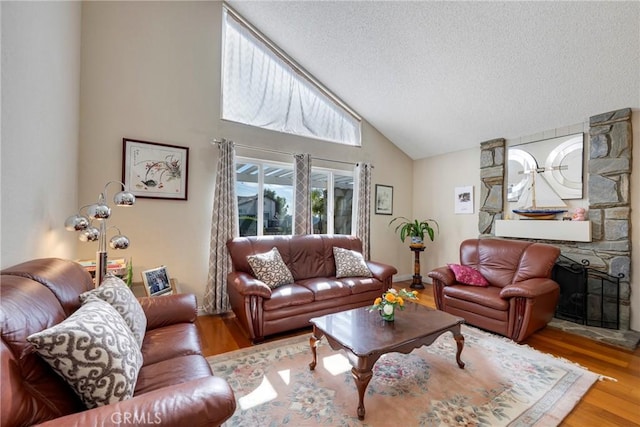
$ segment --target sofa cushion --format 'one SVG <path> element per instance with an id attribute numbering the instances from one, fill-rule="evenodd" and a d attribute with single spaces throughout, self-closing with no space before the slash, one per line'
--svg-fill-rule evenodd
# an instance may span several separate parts
<path id="1" fill-rule="evenodd" d="M 131 330 L 139 346 L 142 346 L 143 341 L 147 324 L 147 320 L 144 312 L 139 302 L 129 287 L 119 278 L 113 275 L 108 274 L 99 287 L 90 291 L 82 293 L 80 296 L 82 303 L 91 297 L 96 297 L 110 304 L 121 315 L 125 322 Z"/>
<path id="2" fill-rule="evenodd" d="M 111 305 L 92 296 L 72 315 L 57 325 L 31 335 L 27 339 L 34 347 L 36 352 L 62 377 L 67 381 L 88 408 L 92 408 L 118 402 L 130 398 L 133 394 L 139 371 L 142 365 L 142 355 L 133 334 L 121 316 Z"/>
<path id="3" fill-rule="evenodd" d="M 482 287 L 458 285 L 444 287 L 443 292 L 446 297 L 467 301 L 487 307 L 495 310 L 504 311 L 508 311 L 510 306 L 509 301 L 500 297 L 500 292 L 503 288 L 491 286 L 487 287 Z"/>
<path id="4" fill-rule="evenodd" d="M 339 279 L 331 278 L 313 278 L 311 279 L 306 279 L 298 281 L 295 283 L 306 288 L 313 292 L 315 301 L 344 297 L 352 294 L 349 284 L 348 285 Z"/>
<path id="5" fill-rule="evenodd" d="M 196 325 L 192 323 L 178 323 L 147 331 L 141 351 L 143 356 L 144 366 L 186 355 L 201 354 L 201 350 L 200 339 Z"/>
<path id="6" fill-rule="evenodd" d="M 306 288 L 297 284 L 287 284 L 274 289 L 270 298 L 263 301 L 263 309 L 266 311 L 275 310 L 291 306 L 302 305 L 310 303 L 314 301 L 314 296 L 313 292 Z"/>
<path id="7" fill-rule="evenodd" d="M 269 252 L 247 256 L 247 260 L 253 271 L 255 277 L 263 282 L 273 290 L 279 286 L 293 283 L 294 281 L 292 274 L 283 261 L 277 248 L 273 247 Z"/>
<path id="8" fill-rule="evenodd" d="M 149 365 L 145 365 L 140 371 L 135 389 L 135 396 L 166 387 L 172 387 L 178 384 L 201 378 L 210 377 L 212 373 L 210 366 L 204 357 L 200 355 L 187 355 L 185 356 L 177 357 Z"/>
<path id="9" fill-rule="evenodd" d="M 447 264 L 454 274 L 457 282 L 461 284 L 465 284 L 475 286 L 479 286 L 484 287 L 489 286 L 489 282 L 483 277 L 481 273 L 472 267 L 463 265 L 455 264 Z"/>
<path id="10" fill-rule="evenodd" d="M 356 251 L 337 247 L 333 247 L 333 252 L 335 260 L 336 270 L 336 278 L 349 277 L 372 277 L 372 274 L 367 265 L 362 254 Z"/>

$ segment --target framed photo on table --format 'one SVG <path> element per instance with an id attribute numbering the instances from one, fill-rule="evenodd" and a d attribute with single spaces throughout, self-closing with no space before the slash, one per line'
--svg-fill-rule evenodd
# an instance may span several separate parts
<path id="1" fill-rule="evenodd" d="M 137 197 L 144 198 L 187 200 L 188 180 L 188 162 L 189 148 L 171 145 L 123 138 L 123 162 L 122 181 L 128 190 Z"/>
<path id="2" fill-rule="evenodd" d="M 391 186 L 376 184 L 375 187 L 375 214 L 389 215 L 393 215 L 393 187 Z"/>
<path id="3" fill-rule="evenodd" d="M 169 278 L 166 266 L 161 266 L 156 268 L 144 271 L 141 272 L 144 284 L 145 292 L 148 296 L 152 296 L 167 295 L 176 293 L 175 282 Z"/>

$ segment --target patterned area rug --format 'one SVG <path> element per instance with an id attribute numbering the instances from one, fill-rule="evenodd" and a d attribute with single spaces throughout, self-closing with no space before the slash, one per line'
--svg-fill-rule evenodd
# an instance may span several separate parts
<path id="1" fill-rule="evenodd" d="M 378 426 L 551 426 L 558 425 L 599 377 L 576 365 L 471 327 L 463 326 L 465 344 L 461 359 L 467 364 L 463 370 L 455 362 L 456 344 L 451 334 L 444 334 L 430 346 L 416 349 L 410 354 L 391 353 L 380 358 L 374 368 L 374 375 L 367 389 L 364 400 L 366 415 L 364 421 L 359 421 L 356 413 L 358 395 L 348 362 L 342 351 L 333 351 L 324 339 L 318 346 L 318 366 L 311 372 L 308 366 L 312 357 L 307 334 L 207 358 L 215 374 L 226 379 L 236 394 L 238 409 L 225 426 Z"/>

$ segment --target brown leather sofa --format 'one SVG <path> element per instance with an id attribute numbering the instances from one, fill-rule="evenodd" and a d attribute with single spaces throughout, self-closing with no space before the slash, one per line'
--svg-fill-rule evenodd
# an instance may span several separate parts
<path id="1" fill-rule="evenodd" d="M 234 270 L 228 275 L 228 293 L 233 312 L 254 343 L 259 342 L 266 336 L 309 326 L 309 319 L 326 314 L 373 304 L 374 300 L 391 287 L 392 277 L 397 271 L 394 267 L 373 261 L 366 261 L 373 277 L 351 277 L 337 279 L 333 246 L 362 252 L 362 241 L 354 236 L 342 235 L 305 235 L 301 236 L 267 236 L 234 238 L 227 243 Z M 246 256 L 268 252 L 275 246 L 278 250 L 284 262 L 292 273 L 295 283 L 280 286 L 272 290 L 263 282 L 255 278 Z"/>
<path id="2" fill-rule="evenodd" d="M 499 334 L 520 342 L 539 329 L 544 328 L 553 317 L 559 296 L 559 285 L 550 278 L 553 266 L 561 251 L 556 247 L 545 244 L 503 239 L 470 239 L 462 242 L 460 246 L 460 264 L 472 267 L 479 271 L 490 284 L 486 287 L 471 286 L 458 283 L 449 266 L 440 267 L 427 274 L 433 281 L 434 298 L 438 309 L 464 318 L 467 323 Z"/>
<path id="3" fill-rule="evenodd" d="M 92 278 L 79 264 L 66 260 L 49 258 L 30 261 L 2 270 L 0 278 L 1 378 L 1 423 L 2 427 L 23 426 L 41 423 L 52 426 L 96 426 L 158 424 L 165 426 L 219 426 L 234 413 L 236 404 L 233 392 L 224 379 L 214 376 L 206 360 L 202 355 L 198 332 L 194 323 L 196 316 L 196 301 L 194 295 L 186 294 L 139 299 L 147 318 L 147 328 L 141 350 L 144 361 L 138 377 L 133 398 L 116 403 L 87 410 L 73 391 L 37 354 L 28 351 L 26 337 L 61 322 L 80 307 L 79 295 L 93 288 Z"/>

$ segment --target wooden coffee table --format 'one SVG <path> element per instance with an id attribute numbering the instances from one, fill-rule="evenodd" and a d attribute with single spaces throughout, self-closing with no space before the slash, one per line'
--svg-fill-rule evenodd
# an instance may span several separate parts
<path id="1" fill-rule="evenodd" d="M 461 370 L 465 365 L 460 358 L 464 345 L 464 338 L 460 331 L 464 319 L 414 303 L 408 302 L 404 311 L 396 311 L 394 322 L 387 322 L 382 319 L 378 311 L 369 312 L 367 307 L 359 308 L 313 318 L 310 321 L 313 326 L 313 332 L 310 341 L 313 359 L 309 366 L 311 370 L 315 369 L 317 362 L 316 345 L 324 335 L 332 350 L 344 349 L 352 367 L 351 371 L 358 390 L 359 398 L 357 413 L 359 420 L 364 419 L 365 409 L 363 401 L 365 392 L 373 374 L 372 369 L 378 359 L 385 353 L 396 352 L 407 354 L 416 348 L 430 345 L 441 335 L 446 332 L 452 333 L 457 345 L 456 361 Z"/>

